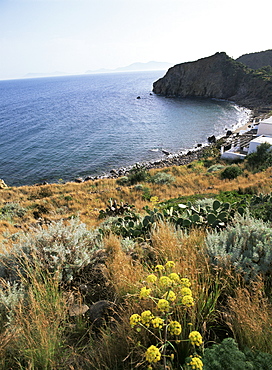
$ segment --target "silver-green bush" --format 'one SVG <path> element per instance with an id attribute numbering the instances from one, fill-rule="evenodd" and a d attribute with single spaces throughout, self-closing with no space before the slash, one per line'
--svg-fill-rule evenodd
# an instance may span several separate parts
<path id="1" fill-rule="evenodd" d="M 165 172 L 158 172 L 153 176 L 151 177 L 150 182 L 154 183 L 155 184 L 169 184 L 175 181 L 175 177 L 170 174 L 169 174 Z"/>
<path id="2" fill-rule="evenodd" d="M 14 281 L 18 280 L 18 266 L 21 266 L 23 262 L 30 263 L 35 259 L 35 263 L 40 263 L 43 268 L 51 272 L 58 271 L 62 280 L 66 282 L 71 281 L 75 272 L 87 265 L 91 260 L 93 252 L 100 247 L 100 235 L 98 230 L 88 230 L 85 224 L 76 219 L 71 219 L 67 225 L 62 221 L 53 222 L 47 227 L 39 226 L 34 232 L 21 235 L 18 242 L 13 246 L 12 251 L 4 251 L 0 256 L 0 277 L 8 281 Z"/>
<path id="3" fill-rule="evenodd" d="M 218 232 L 209 232 L 206 238 L 206 244 L 208 253 L 211 259 L 214 264 L 223 264 L 229 261 L 234 266 L 236 270 L 242 273 L 248 279 L 253 277 L 259 273 L 266 274 L 272 272 L 272 230 L 270 224 L 253 218 L 247 215 L 243 217 L 238 215 L 236 215 L 233 221 L 233 226 L 228 226 L 225 230 Z"/>

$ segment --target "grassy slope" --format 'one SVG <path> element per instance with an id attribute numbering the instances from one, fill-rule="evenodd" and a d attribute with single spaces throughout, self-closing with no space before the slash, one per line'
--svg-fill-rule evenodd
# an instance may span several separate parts
<path id="1" fill-rule="evenodd" d="M 0 230 L 1 236 L 6 235 L 5 232 L 14 233 L 21 229 L 26 230 L 38 222 L 63 219 L 68 219 L 74 216 L 79 216 L 81 221 L 90 226 L 96 226 L 99 222 L 98 218 L 99 210 L 106 207 L 110 198 L 134 204 L 137 211 L 141 212 L 142 208 L 151 203 L 143 197 L 145 190 L 139 191 L 133 186 L 119 186 L 114 179 L 103 179 L 77 184 L 78 183 L 55 184 L 36 186 L 13 187 L 0 190 L 0 209 L 10 202 L 17 204 L 25 210 L 24 216 L 17 217 L 16 213 L 2 215 L 0 222 Z M 263 172 L 253 174 L 246 171 L 240 176 L 233 180 L 220 180 L 220 171 L 209 172 L 202 162 L 195 162 L 188 166 L 171 167 L 163 170 L 176 178 L 172 184 L 164 185 L 158 185 L 150 183 L 142 183 L 152 196 L 157 196 L 160 202 L 173 198 L 198 194 L 217 194 L 221 191 L 243 189 L 254 187 L 257 191 L 265 193 L 270 192 L 272 183 L 271 168 Z M 151 175 L 162 170 L 150 170 Z"/>

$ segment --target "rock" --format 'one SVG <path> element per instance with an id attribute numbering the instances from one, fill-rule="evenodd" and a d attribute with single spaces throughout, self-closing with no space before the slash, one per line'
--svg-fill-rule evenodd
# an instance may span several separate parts
<path id="1" fill-rule="evenodd" d="M 113 320 L 117 318 L 117 306 L 112 302 L 106 300 L 102 300 L 95 303 L 91 306 L 90 307 L 88 312 L 87 312 L 89 319 L 91 322 L 95 327 L 95 328 L 99 328 L 103 326 L 103 324 L 108 323 Z"/>
<path id="2" fill-rule="evenodd" d="M 215 143 L 216 142 L 216 138 L 215 135 L 211 135 L 213 136 L 208 137 L 208 142 L 211 143 Z"/>
<path id="3" fill-rule="evenodd" d="M 172 154 L 171 153 L 167 151 L 162 149 L 162 153 L 168 156 L 168 155 Z"/>
<path id="4" fill-rule="evenodd" d="M 141 99 L 141 97 L 139 96 L 137 96 L 137 99 Z"/>
<path id="5" fill-rule="evenodd" d="M 4 180 L 0 179 L 0 189 L 3 189 L 8 187 L 6 183 L 5 184 Z"/>
<path id="6" fill-rule="evenodd" d="M 232 135 L 232 131 L 231 130 L 227 130 L 226 135 L 228 137 Z"/>
<path id="7" fill-rule="evenodd" d="M 224 99 L 231 100 L 250 109 L 259 106 L 263 107 L 272 105 L 272 86 L 271 81 L 263 79 L 262 76 L 257 76 L 251 73 L 251 70 L 231 58 L 225 52 L 221 52 L 208 57 L 200 59 L 196 61 L 178 64 L 168 70 L 165 76 L 153 83 L 153 92 L 161 95 L 173 97 L 198 97 Z"/>
<path id="8" fill-rule="evenodd" d="M 89 309 L 89 307 L 87 305 L 83 304 L 84 305 L 76 304 L 71 304 L 68 308 L 69 315 L 72 317 L 75 316 L 84 315 Z"/>
<path id="9" fill-rule="evenodd" d="M 76 177 L 74 181 L 77 183 L 81 183 L 84 182 L 83 178 L 82 177 L 78 177 L 77 179 Z"/>
<path id="10" fill-rule="evenodd" d="M 84 179 L 84 183 L 86 181 L 93 181 L 95 178 L 96 177 L 88 176 Z"/>

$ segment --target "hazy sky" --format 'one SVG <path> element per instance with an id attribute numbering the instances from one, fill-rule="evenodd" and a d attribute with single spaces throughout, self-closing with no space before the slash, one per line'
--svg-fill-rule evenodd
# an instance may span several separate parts
<path id="1" fill-rule="evenodd" d="M 218 51 L 224 51 L 230 56 L 236 58 L 242 54 L 270 49 L 272 48 L 271 31 L 271 0 L 112 0 L 0 0 L 0 79 L 21 77 L 28 73 L 49 73 L 57 71 L 76 74 L 83 73 L 88 70 L 103 68 L 115 68 L 125 66 L 135 62 L 161 61 L 174 64 L 194 60 L 211 55 Z"/>

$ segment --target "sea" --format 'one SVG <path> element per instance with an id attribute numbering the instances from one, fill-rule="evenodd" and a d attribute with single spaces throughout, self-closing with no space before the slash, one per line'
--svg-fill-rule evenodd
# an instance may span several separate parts
<path id="1" fill-rule="evenodd" d="M 200 143 L 205 145 L 209 136 L 223 136 L 227 130 L 233 130 L 248 121 L 250 111 L 231 102 L 219 100 L 170 98 L 155 95 L 152 91 L 152 83 L 164 75 L 165 71 L 132 72 L 91 74 L 71 76 L 34 78 L 0 81 L 0 177 L 9 186 L 31 185 L 43 182 L 54 183 L 72 181 L 78 177 L 99 176 L 108 174 L 110 170 L 130 166 L 134 164 L 159 160 L 164 157 L 162 150 L 180 154 L 194 148 Z"/>

